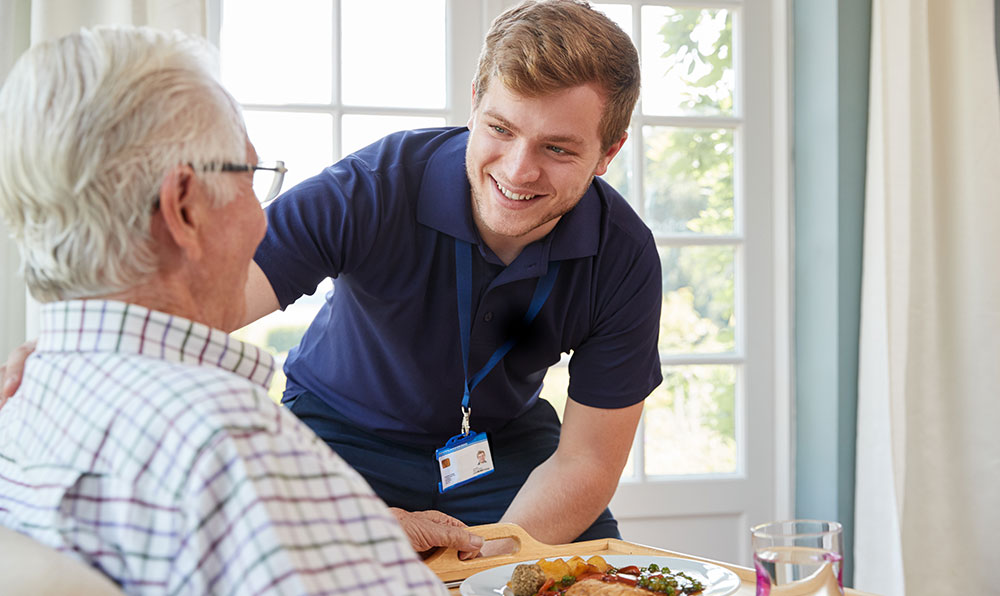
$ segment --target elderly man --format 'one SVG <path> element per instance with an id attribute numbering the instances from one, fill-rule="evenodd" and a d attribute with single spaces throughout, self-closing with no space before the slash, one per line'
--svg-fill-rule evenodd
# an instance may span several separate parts
<path id="1" fill-rule="evenodd" d="M 266 193 L 277 193 L 283 167 L 259 164 L 235 102 L 212 77 L 207 45 L 189 38 L 133 28 L 97 28 L 33 48 L 18 62 L 0 93 L 0 213 L 20 247 L 28 288 L 44 304 L 38 348 L 28 361 L 20 391 L 0 415 L 0 523 L 87 561 L 132 593 L 328 593 L 441 594 L 445 588 L 420 561 L 396 518 L 401 517 L 418 549 L 440 543 L 476 551 L 470 534 L 444 514 L 390 512 L 359 475 L 292 415 L 269 400 L 265 389 L 275 366 L 269 355 L 222 332 L 243 319 L 248 267 L 267 225 L 253 186 L 262 177 Z"/>

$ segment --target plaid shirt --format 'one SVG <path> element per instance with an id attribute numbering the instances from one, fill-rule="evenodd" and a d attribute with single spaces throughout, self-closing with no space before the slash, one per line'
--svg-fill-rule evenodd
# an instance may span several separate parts
<path id="1" fill-rule="evenodd" d="M 28 361 L 21 389 L 0 414 L 0 523 L 79 557 L 116 580 L 128 593 L 211 594 L 445 594 L 444 587 L 417 557 L 396 520 L 361 477 L 286 410 L 270 401 L 265 388 L 273 372 L 273 359 L 263 351 L 199 323 L 133 305 L 107 301 L 70 301 L 44 305 L 37 349 Z"/>

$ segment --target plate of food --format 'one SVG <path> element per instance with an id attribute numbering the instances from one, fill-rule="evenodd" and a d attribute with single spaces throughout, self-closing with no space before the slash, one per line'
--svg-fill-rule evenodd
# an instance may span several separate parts
<path id="1" fill-rule="evenodd" d="M 492 568 L 475 574 L 464 580 L 460 586 L 462 596 L 652 596 L 656 595 L 679 596 L 727 596 L 737 592 L 742 582 L 734 572 L 714 564 L 682 558 L 638 555 L 598 555 L 584 559 L 580 557 L 540 559 L 536 562 L 515 563 Z"/>

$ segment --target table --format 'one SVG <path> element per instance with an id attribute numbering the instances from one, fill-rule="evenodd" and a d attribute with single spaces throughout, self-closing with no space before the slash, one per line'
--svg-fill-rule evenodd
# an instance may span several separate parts
<path id="1" fill-rule="evenodd" d="M 549 557 L 569 557 L 576 555 L 586 558 L 592 555 L 619 554 L 629 554 L 678 557 L 716 564 L 731 570 L 741 578 L 742 584 L 735 596 L 755 596 L 756 578 L 754 569 L 615 539 L 604 539 L 561 545 L 546 545 L 535 540 L 518 526 L 511 524 L 487 524 L 470 529 L 487 540 L 507 538 L 512 539 L 519 545 L 515 553 L 463 561 L 459 560 L 455 549 L 442 549 L 433 553 L 424 561 L 449 588 L 450 593 L 459 594 L 459 584 L 466 578 L 481 571 L 497 566 Z M 866 596 L 866 593 L 845 588 L 845 596 Z"/>

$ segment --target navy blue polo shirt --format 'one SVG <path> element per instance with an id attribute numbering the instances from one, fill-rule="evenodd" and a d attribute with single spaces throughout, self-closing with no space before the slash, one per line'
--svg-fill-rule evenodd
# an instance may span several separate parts
<path id="1" fill-rule="evenodd" d="M 397 132 L 355 153 L 289 190 L 267 208 L 268 231 L 255 257 L 284 308 L 329 276 L 336 286 L 286 363 L 286 401 L 306 390 L 313 393 L 346 420 L 385 439 L 417 446 L 438 447 L 460 430 L 464 378 L 456 296 L 455 237 L 472 243 L 472 323 L 469 363 L 471 375 L 515 332 L 520 340 L 471 393 L 472 430 L 491 431 L 519 416 L 535 403 L 547 368 L 571 351 L 569 396 L 580 403 L 601 408 L 620 408 L 642 401 L 662 380 L 657 345 L 661 299 L 660 261 L 651 232 L 617 192 L 597 178 L 574 209 L 565 215 L 549 235 L 527 247 L 506 267 L 480 239 L 472 220 L 469 182 L 465 171 L 466 127 Z M 551 261 L 561 261 L 558 277 L 549 298 L 528 328 L 520 329 L 538 279 L 545 274 Z"/>

